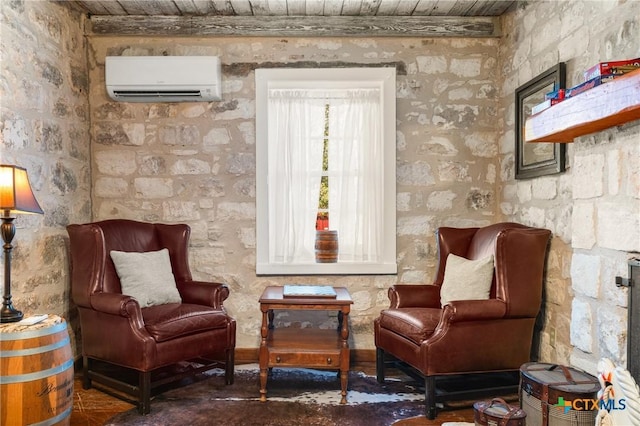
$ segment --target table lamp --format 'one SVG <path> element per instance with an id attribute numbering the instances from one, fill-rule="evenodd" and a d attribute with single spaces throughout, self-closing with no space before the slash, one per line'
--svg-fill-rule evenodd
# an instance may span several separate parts
<path id="1" fill-rule="evenodd" d="M 34 213 L 43 214 L 43 211 L 35 198 L 29 182 L 26 169 L 17 166 L 0 164 L 0 210 L 2 216 L 1 232 L 4 243 L 4 288 L 2 308 L 0 312 L 0 323 L 20 321 L 23 316 L 22 312 L 13 308 L 11 300 L 11 261 L 12 241 L 16 231 L 13 214 L 18 213 Z"/>

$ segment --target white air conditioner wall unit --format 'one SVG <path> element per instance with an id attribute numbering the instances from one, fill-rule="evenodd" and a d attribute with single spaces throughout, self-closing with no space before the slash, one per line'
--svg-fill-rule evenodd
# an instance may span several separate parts
<path id="1" fill-rule="evenodd" d="M 217 101 L 221 100 L 221 67 L 219 58 L 214 56 L 107 56 L 105 62 L 105 78 L 108 95 L 114 100 L 128 102 L 174 102 Z"/>

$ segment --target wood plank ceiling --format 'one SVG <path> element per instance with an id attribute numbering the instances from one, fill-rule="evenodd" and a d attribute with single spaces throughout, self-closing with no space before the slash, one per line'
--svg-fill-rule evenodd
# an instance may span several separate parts
<path id="1" fill-rule="evenodd" d="M 212 15 L 237 16 L 402 16 L 498 16 L 505 12 L 516 1 L 475 0 L 81 0 L 77 1 L 89 14 L 110 16 L 137 15 L 205 16 Z"/>
<path id="2" fill-rule="evenodd" d="M 516 1 L 490 0 L 75 0 L 67 2 L 88 13 L 91 24 L 89 30 L 92 34 L 146 35 L 257 36 L 396 36 L 429 37 L 439 36 L 468 37 L 495 37 L 499 35 L 498 16 L 515 7 Z"/>

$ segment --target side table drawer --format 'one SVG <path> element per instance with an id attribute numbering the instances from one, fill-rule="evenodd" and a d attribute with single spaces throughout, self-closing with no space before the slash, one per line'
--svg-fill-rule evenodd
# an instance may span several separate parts
<path id="1" fill-rule="evenodd" d="M 280 366 L 297 366 L 320 367 L 329 368 L 331 367 L 340 368 L 340 354 L 339 350 L 334 352 L 316 353 L 277 353 L 269 352 L 269 366 L 273 367 Z"/>

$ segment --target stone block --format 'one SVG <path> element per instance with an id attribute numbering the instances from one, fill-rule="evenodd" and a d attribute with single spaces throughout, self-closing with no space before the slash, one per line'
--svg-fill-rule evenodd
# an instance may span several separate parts
<path id="1" fill-rule="evenodd" d="M 207 161 L 199 159 L 193 158 L 191 159 L 181 159 L 177 161 L 171 166 L 170 171 L 171 175 L 207 175 L 211 173 L 211 166 Z"/>
<path id="2" fill-rule="evenodd" d="M 256 210 L 255 203 L 233 202 L 222 202 L 218 204 L 217 213 L 217 217 L 221 220 L 248 220 L 255 219 L 256 215 Z"/>
<path id="3" fill-rule="evenodd" d="M 93 194 L 98 197 L 109 198 L 120 198 L 125 197 L 128 193 L 128 183 L 125 179 L 114 177 L 101 177 L 96 180 L 94 187 Z"/>
<path id="4" fill-rule="evenodd" d="M 606 153 L 606 159 L 607 183 L 607 189 L 608 195 L 617 195 L 620 191 L 623 166 L 620 150 L 614 150 Z"/>
<path id="5" fill-rule="evenodd" d="M 221 145 L 226 145 L 230 143 L 231 139 L 228 130 L 225 128 L 212 128 L 203 138 L 203 144 L 205 148 L 210 146 Z"/>
<path id="6" fill-rule="evenodd" d="M 406 235 L 419 235 L 426 236 L 432 228 L 431 223 L 434 218 L 431 216 L 411 216 L 409 217 L 402 217 L 398 218 L 397 228 L 397 232 L 399 236 Z"/>
<path id="7" fill-rule="evenodd" d="M 599 359 L 591 354 L 589 353 L 584 353 L 577 349 L 573 349 L 570 356 L 570 365 L 574 367 L 578 368 L 594 376 L 598 376 L 598 370 L 597 366 Z"/>
<path id="8" fill-rule="evenodd" d="M 162 220 L 169 222 L 179 222 L 196 220 L 200 220 L 200 212 L 195 202 L 189 201 L 183 201 L 174 200 L 170 201 L 166 201 L 162 202 Z"/>
<path id="9" fill-rule="evenodd" d="M 495 158 L 498 151 L 497 146 L 495 142 L 496 138 L 496 134 L 493 132 L 474 132 L 474 133 L 464 138 L 465 146 L 469 148 L 473 156 L 491 158 Z"/>
<path id="10" fill-rule="evenodd" d="M 474 96 L 474 92 L 470 89 L 466 87 L 462 87 L 462 88 L 453 89 L 448 92 L 448 99 L 453 101 L 464 100 L 468 100 L 473 98 Z"/>
<path id="11" fill-rule="evenodd" d="M 241 175 L 255 175 L 256 163 L 256 159 L 254 153 L 234 153 L 229 155 L 227 162 L 227 169 L 226 171 L 230 174 L 238 176 Z"/>
<path id="12" fill-rule="evenodd" d="M 577 296 L 582 295 L 597 299 L 600 292 L 600 279 L 601 265 L 599 256 L 587 254 L 574 253 L 572 258 L 571 267 L 571 273 L 572 287 Z"/>
<path id="13" fill-rule="evenodd" d="M 458 76 L 467 78 L 472 77 L 476 77 L 480 76 L 481 72 L 482 61 L 481 58 L 473 57 L 464 59 L 454 58 L 451 59 L 451 63 L 449 69 L 450 72 Z"/>
<path id="14" fill-rule="evenodd" d="M 532 185 L 531 181 L 527 180 L 528 181 L 518 181 L 516 191 L 518 201 L 523 204 L 532 200 L 533 196 L 532 189 Z"/>
<path id="15" fill-rule="evenodd" d="M 470 210 L 486 210 L 492 207 L 494 203 L 493 202 L 494 195 L 492 191 L 478 189 L 473 187 L 467 194 L 465 201 L 466 207 Z"/>
<path id="16" fill-rule="evenodd" d="M 434 108 L 434 113 L 431 122 L 436 126 L 446 130 L 452 130 L 456 129 L 461 130 L 467 130 L 473 127 L 477 122 L 480 111 L 479 107 L 475 105 L 439 105 Z"/>
<path id="17" fill-rule="evenodd" d="M 589 202 L 575 202 L 572 211 L 572 216 L 571 227 L 573 231 L 571 240 L 573 248 L 586 249 L 591 249 L 595 246 L 596 240 L 596 232 L 595 207 L 593 203 Z"/>
<path id="18" fill-rule="evenodd" d="M 238 125 L 238 128 L 242 134 L 245 144 L 250 145 L 255 145 L 255 128 L 254 123 L 250 122 L 243 122 Z"/>
<path id="19" fill-rule="evenodd" d="M 168 125 L 160 128 L 158 135 L 160 142 L 166 145 L 173 145 L 186 146 L 195 145 L 200 142 L 200 135 L 197 126 L 193 125 Z"/>
<path id="20" fill-rule="evenodd" d="M 197 118 L 202 116 L 208 111 L 202 103 L 197 103 L 195 104 L 191 104 L 185 107 L 181 111 L 181 115 L 186 118 Z"/>
<path id="21" fill-rule="evenodd" d="M 454 156 L 458 154 L 458 150 L 455 145 L 450 138 L 441 136 L 433 136 L 425 142 L 419 145 L 419 152 L 422 154 L 429 154 L 445 156 Z"/>
<path id="22" fill-rule="evenodd" d="M 136 198 L 151 199 L 163 199 L 172 197 L 174 195 L 173 188 L 173 180 L 170 178 L 151 178 L 142 177 L 134 179 L 134 186 L 136 194 Z"/>
<path id="23" fill-rule="evenodd" d="M 453 206 L 453 201 L 457 198 L 457 194 L 450 190 L 445 191 L 436 191 L 430 192 L 428 196 L 426 205 L 429 211 L 445 211 L 450 210 Z"/>
<path id="24" fill-rule="evenodd" d="M 410 271 L 406 271 L 401 274 L 400 281 L 402 283 L 427 283 L 431 281 L 430 277 L 428 277 L 426 271 L 420 270 L 412 270 Z"/>
<path id="25" fill-rule="evenodd" d="M 631 252 L 640 252 L 640 202 L 636 200 L 625 202 L 602 202 L 598 204 L 597 213 L 597 242 L 600 247 Z"/>
<path id="26" fill-rule="evenodd" d="M 548 200 L 553 200 L 557 196 L 557 192 L 556 179 L 549 177 L 542 177 L 533 180 L 532 185 L 532 195 L 533 199 Z"/>
<path id="27" fill-rule="evenodd" d="M 546 298 L 545 303 L 548 303 L 560 306 L 564 305 L 564 304 L 568 296 L 567 288 L 568 284 L 567 282 L 559 277 L 548 277 L 546 281 L 545 290 Z"/>
<path id="28" fill-rule="evenodd" d="M 415 59 L 420 73 L 431 74 L 441 74 L 446 72 L 448 67 L 447 64 L 447 60 L 445 56 L 417 56 Z"/>
<path id="29" fill-rule="evenodd" d="M 606 357 L 618 362 L 626 358 L 627 321 L 627 310 L 619 308 L 602 306 L 598 309 L 597 316 L 598 342 L 601 357 Z"/>
<path id="30" fill-rule="evenodd" d="M 572 309 L 570 335 L 571 343 L 576 348 L 584 352 L 589 353 L 593 353 L 593 345 L 594 325 L 592 307 L 588 302 L 579 297 L 575 297 L 572 303 Z"/>
<path id="31" fill-rule="evenodd" d="M 573 184 L 573 199 L 583 199 L 596 198 L 602 196 L 604 192 L 604 170 L 605 158 L 603 154 L 593 154 L 589 155 L 577 155 L 574 157 Z"/>
<path id="32" fill-rule="evenodd" d="M 439 181 L 448 182 L 471 182 L 472 178 L 469 173 L 469 165 L 456 161 L 441 161 L 438 165 L 438 175 Z"/>
<path id="33" fill-rule="evenodd" d="M 435 180 L 431 170 L 431 166 L 427 162 L 421 161 L 411 163 L 399 164 L 396 171 L 398 184 L 403 185 L 410 185 L 429 186 L 435 184 Z"/>
<path id="34" fill-rule="evenodd" d="M 256 247 L 256 231 L 254 227 L 246 228 L 244 227 L 239 229 L 238 234 L 239 232 L 239 238 L 245 248 L 252 249 Z"/>
<path id="35" fill-rule="evenodd" d="M 135 152 L 122 150 L 102 150 L 94 152 L 95 161 L 99 172 L 103 174 L 114 176 L 122 176 L 129 175 L 135 172 L 137 168 L 136 157 Z"/>

